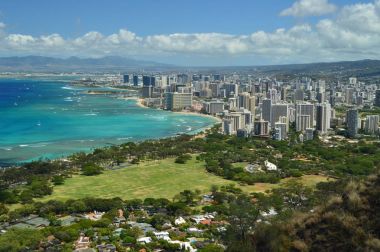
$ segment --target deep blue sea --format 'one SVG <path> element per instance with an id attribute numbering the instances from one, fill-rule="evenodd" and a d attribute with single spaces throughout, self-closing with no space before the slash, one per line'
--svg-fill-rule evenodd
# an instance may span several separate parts
<path id="1" fill-rule="evenodd" d="M 192 134 L 215 123 L 213 118 L 204 117 L 193 115 L 187 115 L 154 109 L 142 108 L 136 105 L 136 101 L 119 99 L 110 95 L 92 95 L 86 94 L 87 88 L 69 86 L 68 82 L 59 80 L 15 79 L 0 79 L 0 165 L 6 165 L 43 158 L 60 158 L 76 152 L 83 151 L 88 152 L 97 147 L 115 144 L 120 144 L 124 142 L 166 137 L 182 133 Z"/>

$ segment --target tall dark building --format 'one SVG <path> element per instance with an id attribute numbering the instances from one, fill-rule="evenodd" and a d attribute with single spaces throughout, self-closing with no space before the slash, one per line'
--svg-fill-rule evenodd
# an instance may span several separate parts
<path id="1" fill-rule="evenodd" d="M 138 75 L 133 75 L 133 84 L 134 86 L 138 86 Z"/>
<path id="2" fill-rule="evenodd" d="M 143 86 L 155 86 L 155 77 L 151 76 L 145 76 L 144 74 L 143 79 Z"/>
<path id="3" fill-rule="evenodd" d="M 374 104 L 375 106 L 380 107 L 380 90 L 376 90 Z"/>
<path id="4" fill-rule="evenodd" d="M 123 83 L 129 83 L 129 76 L 130 75 L 127 74 L 123 75 Z"/>
<path id="5" fill-rule="evenodd" d="M 351 137 L 355 137 L 358 132 L 358 123 L 359 119 L 358 114 L 358 110 L 356 109 L 349 109 L 347 112 L 346 116 L 347 128 L 348 136 Z"/>

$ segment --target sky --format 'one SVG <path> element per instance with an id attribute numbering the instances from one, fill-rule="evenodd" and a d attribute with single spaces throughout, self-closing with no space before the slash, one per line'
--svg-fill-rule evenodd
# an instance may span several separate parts
<path id="1" fill-rule="evenodd" d="M 15 56 L 38 55 L 66 58 L 71 56 L 84 57 L 120 56 L 131 58 L 188 66 L 219 66 L 285 64 L 294 63 L 326 62 L 346 60 L 380 59 L 380 0 L 233 0 L 94 0 L 90 1 L 66 0 L 0 0 L 0 56 Z"/>

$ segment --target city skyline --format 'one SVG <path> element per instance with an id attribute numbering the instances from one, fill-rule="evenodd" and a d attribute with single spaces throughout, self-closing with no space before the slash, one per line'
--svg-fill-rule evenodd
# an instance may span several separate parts
<path id="1" fill-rule="evenodd" d="M 218 1 L 217 5 L 211 2 L 192 1 L 188 3 L 171 1 L 97 1 L 91 6 L 83 2 L 66 1 L 62 3 L 43 1 L 30 2 L 18 0 L 0 3 L 0 56 L 16 56 L 35 55 L 59 57 L 63 58 L 72 56 L 87 57 L 99 57 L 115 55 L 131 58 L 152 60 L 158 62 L 189 66 L 258 65 L 302 63 L 368 59 L 378 59 L 380 50 L 380 1 L 304 0 L 268 1 L 264 3 L 256 1 Z"/>

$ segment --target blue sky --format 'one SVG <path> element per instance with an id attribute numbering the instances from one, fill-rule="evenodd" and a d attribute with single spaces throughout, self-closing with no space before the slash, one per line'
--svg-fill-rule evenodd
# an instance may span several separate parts
<path id="1" fill-rule="evenodd" d="M 341 41 L 347 50 L 342 50 L 332 40 L 346 35 L 342 34 L 335 38 L 323 33 L 324 29 L 331 29 L 328 33 L 347 30 L 352 37 L 356 34 L 360 37 L 364 29 L 367 35 L 376 37 L 377 28 L 380 18 L 380 1 L 328 0 L 199 0 L 184 1 L 178 0 L 94 0 L 90 1 L 68 0 L 63 1 L 53 0 L 1 0 L 0 5 L 0 46 L 4 44 L 0 50 L 0 56 L 21 55 L 33 54 L 62 57 L 75 55 L 83 57 L 99 57 L 113 54 L 136 58 L 150 59 L 170 63 L 188 65 L 250 65 L 309 62 L 367 58 L 374 55 L 369 47 L 368 41 L 357 41 L 357 48 L 348 41 Z M 371 20 L 363 20 L 360 10 L 364 16 L 367 11 L 372 11 Z M 308 37 L 311 44 L 318 47 L 311 50 L 302 36 Z M 374 29 L 365 29 L 365 22 L 374 22 Z M 359 27 L 355 22 L 363 23 L 363 27 Z M 284 29 L 283 33 L 278 33 L 278 29 Z M 288 13 L 283 11 L 293 7 Z M 351 20 L 353 16 L 361 19 Z M 323 40 L 315 42 L 316 37 Z M 363 44 L 368 43 L 367 47 L 363 48 Z M 292 43 L 298 47 L 293 49 Z M 301 7 L 297 9 L 297 2 Z"/>

